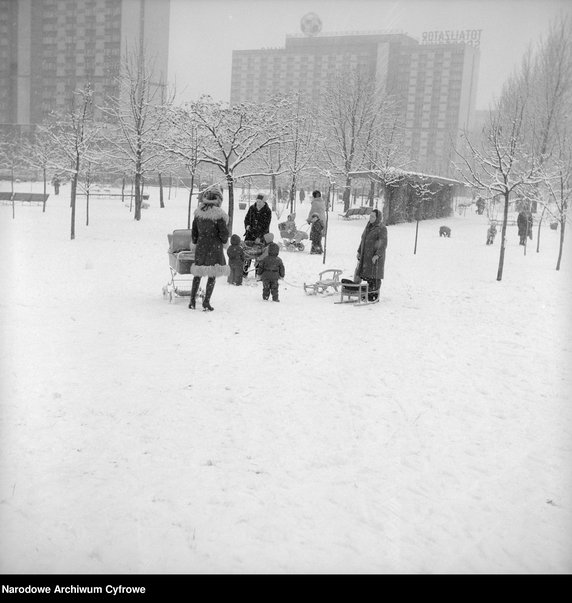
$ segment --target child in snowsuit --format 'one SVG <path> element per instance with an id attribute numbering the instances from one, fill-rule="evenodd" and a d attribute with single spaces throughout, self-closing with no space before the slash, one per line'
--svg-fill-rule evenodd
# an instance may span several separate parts
<path id="1" fill-rule="evenodd" d="M 322 254 L 323 252 L 322 246 L 321 242 L 323 233 L 324 226 L 322 222 L 317 213 L 313 213 L 311 217 L 310 224 L 311 222 L 310 238 L 311 242 L 311 254 Z"/>
<path id="2" fill-rule="evenodd" d="M 262 282 L 263 286 L 262 296 L 264 300 L 268 300 L 271 293 L 273 302 L 279 302 L 279 285 L 278 280 L 285 277 L 285 268 L 282 259 L 278 257 L 279 253 L 279 246 L 275 243 L 271 243 L 268 247 L 268 255 L 257 263 L 256 272 Z"/>
<path id="3" fill-rule="evenodd" d="M 241 245 L 241 239 L 239 235 L 233 234 L 230 239 L 230 244 L 227 250 L 227 255 L 229 259 L 230 274 L 227 279 L 228 283 L 239 286 L 242 285 L 243 278 L 244 256 L 245 258 L 244 250 Z"/>

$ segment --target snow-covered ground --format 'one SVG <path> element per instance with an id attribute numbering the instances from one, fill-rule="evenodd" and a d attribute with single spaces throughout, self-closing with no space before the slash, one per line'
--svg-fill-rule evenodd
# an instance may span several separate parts
<path id="1" fill-rule="evenodd" d="M 536 252 L 536 234 L 525 255 L 514 228 L 510 226 L 503 281 L 496 281 L 500 233 L 493 246 L 485 246 L 486 217 L 473 214 L 420 223 L 417 253 L 413 254 L 415 224 L 391 225 L 381 303 L 362 307 L 335 304 L 339 295 L 309 296 L 302 288 L 326 268 L 341 268 L 351 278 L 364 220 L 346 221 L 331 213 L 326 262 L 305 252 L 281 252 L 287 270 L 279 304 L 263 301 L 256 281 L 236 288 L 219 278 L 213 296 L 214 313 L 188 310 L 187 298 L 163 299 L 162 288 L 170 279 L 166 234 L 186 226 L 186 190 L 174 191 L 162 210 L 155 190 L 140 223 L 119 200 L 92 199 L 89 226 L 85 227 L 85 200 L 78 204 L 76 239 L 70 240 L 69 185 L 57 197 L 51 194 L 45 214 L 36 207 L 0 206 L 1 436 L 0 453 L 0 572 L 7 573 L 566 573 L 572 572 L 572 408 L 570 403 L 572 346 L 570 317 L 572 244 L 567 240 L 561 272 L 555 270 L 559 232 L 542 227 L 540 254 Z M 441 223 L 453 228 L 450 240 L 437 235 Z M 242 236 L 242 209 L 235 215 L 235 231 Z M 307 200 L 297 211 L 300 227 L 309 207 Z M 271 229 L 279 241 L 276 215 Z"/>

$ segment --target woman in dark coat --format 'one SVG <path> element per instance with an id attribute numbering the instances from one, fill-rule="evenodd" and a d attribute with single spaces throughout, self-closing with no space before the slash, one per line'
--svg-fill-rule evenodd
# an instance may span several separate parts
<path id="1" fill-rule="evenodd" d="M 380 210 L 374 209 L 369 216 L 369 220 L 363 232 L 357 254 L 358 264 L 356 271 L 356 276 L 366 281 L 369 286 L 369 301 L 376 301 L 378 298 L 381 281 L 384 277 L 384 271 L 385 255 L 387 244 L 387 227 L 381 223 L 382 216 Z"/>
<path id="2" fill-rule="evenodd" d="M 195 259 L 190 269 L 193 278 L 189 308 L 195 310 L 196 297 L 202 276 L 207 276 L 207 281 L 205 295 L 203 301 L 203 311 L 211 311 L 215 309 L 210 305 L 210 301 L 217 277 L 222 276 L 228 276 L 230 271 L 225 259 L 223 246 L 227 241 L 229 236 L 228 225 L 228 215 L 219 207 L 222 203 L 222 192 L 219 187 L 214 186 L 204 190 L 199 197 L 199 205 L 194 215 L 191 237 L 195 246 Z"/>

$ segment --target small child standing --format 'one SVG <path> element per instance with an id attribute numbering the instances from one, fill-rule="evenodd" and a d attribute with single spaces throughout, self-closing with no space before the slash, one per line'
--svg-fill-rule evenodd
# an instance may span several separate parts
<path id="1" fill-rule="evenodd" d="M 228 283 L 239 286 L 242 285 L 243 277 L 244 258 L 245 258 L 244 250 L 241 245 L 241 239 L 239 235 L 233 234 L 230 239 L 230 244 L 227 250 L 227 255 L 229 259 L 230 274 L 227 279 Z"/>
<path id="2" fill-rule="evenodd" d="M 279 285 L 278 280 L 285 277 L 285 268 L 282 260 L 279 256 L 279 246 L 275 243 L 268 244 L 268 255 L 257 263 L 256 272 L 262 282 L 263 286 L 262 296 L 264 300 L 268 300 L 271 293 L 273 302 L 280 302 L 278 293 L 279 289 Z"/>
<path id="3" fill-rule="evenodd" d="M 310 254 L 323 254 L 322 244 L 321 243 L 324 226 L 322 222 L 317 213 L 313 213 L 310 220 L 311 226 L 310 234 L 311 246 Z"/>

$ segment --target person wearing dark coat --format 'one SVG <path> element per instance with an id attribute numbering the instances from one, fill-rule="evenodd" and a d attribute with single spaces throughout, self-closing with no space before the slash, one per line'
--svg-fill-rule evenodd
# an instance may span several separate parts
<path id="1" fill-rule="evenodd" d="M 244 221 L 246 231 L 244 237 L 245 244 L 249 246 L 256 244 L 263 244 L 265 235 L 269 233 L 272 216 L 272 211 L 266 201 L 266 195 L 262 193 L 257 194 L 255 203 L 250 206 L 246 214 Z M 248 260 L 244 263 L 243 274 L 246 278 L 252 260 Z"/>
<path id="2" fill-rule="evenodd" d="M 226 252 L 229 259 L 229 263 L 230 273 L 228 277 L 228 283 L 239 286 L 242 285 L 244 260 L 245 256 L 243 247 L 241 245 L 240 235 L 234 234 L 230 238 L 230 244 Z"/>
<path id="3" fill-rule="evenodd" d="M 387 236 L 387 228 L 381 222 L 382 215 L 379 210 L 373 209 L 369 216 L 368 223 L 363 231 L 359 247 L 357 253 L 358 264 L 356 270 L 356 275 L 359 279 L 364 280 L 368 283 L 368 288 L 369 292 L 368 301 L 376 301 L 379 296 L 379 291 L 384 274 L 385 257 L 388 237 Z"/>
<path id="4" fill-rule="evenodd" d="M 259 193 L 256 198 L 256 202 L 250 206 L 245 217 L 244 222 L 246 231 L 244 236 L 245 242 L 260 242 L 269 231 L 272 217 L 272 212 L 266 201 L 266 195 Z"/>
<path id="5" fill-rule="evenodd" d="M 275 243 L 270 243 L 268 247 L 268 255 L 258 262 L 256 272 L 262 282 L 263 286 L 262 296 L 264 300 L 268 300 L 271 293 L 273 302 L 279 302 L 279 285 L 278 280 L 285 277 L 285 268 L 282 260 L 279 256 L 279 246 Z"/>
<path id="6" fill-rule="evenodd" d="M 203 311 L 210 311 L 214 310 L 210 303 L 216 280 L 220 276 L 227 276 L 230 271 L 225 259 L 223 246 L 228 240 L 229 235 L 228 226 L 228 215 L 221 209 L 222 199 L 222 190 L 217 186 L 207 188 L 200 194 L 198 207 L 195 212 L 191 230 L 191 238 L 195 248 L 195 258 L 190 270 L 193 278 L 189 308 L 195 310 L 196 298 L 202 276 L 207 276 L 207 281 L 205 295 L 203 301 Z"/>
<path id="7" fill-rule="evenodd" d="M 526 245 L 526 240 L 527 236 L 532 240 L 532 231 L 533 221 L 532 214 L 529 212 L 520 211 L 517 217 L 517 222 L 519 241 L 519 245 Z"/>
<path id="8" fill-rule="evenodd" d="M 311 226 L 310 233 L 311 249 L 310 254 L 323 254 L 322 242 L 321 244 L 324 227 L 319 215 L 315 212 L 311 217 Z"/>

